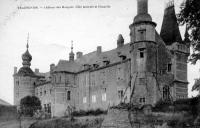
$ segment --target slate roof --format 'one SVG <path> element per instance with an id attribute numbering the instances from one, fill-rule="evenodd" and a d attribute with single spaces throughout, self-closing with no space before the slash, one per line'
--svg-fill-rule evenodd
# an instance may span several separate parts
<path id="1" fill-rule="evenodd" d="M 176 15 L 175 12 L 174 5 L 170 5 L 172 6 L 167 7 L 164 12 L 164 14 L 161 30 L 160 35 L 165 43 L 167 44 L 165 45 L 170 45 L 175 42 L 183 43 L 182 42 L 182 40 L 179 28 L 177 21 Z"/>
<path id="2" fill-rule="evenodd" d="M 21 67 L 17 73 L 17 74 L 14 75 L 23 76 L 37 76 L 35 74 L 30 67 Z"/>
<path id="3" fill-rule="evenodd" d="M 61 60 L 60 60 L 54 69 L 55 72 L 65 71 L 68 72 L 76 72 L 80 70 L 81 66 L 81 65 L 73 61 Z"/>
<path id="4" fill-rule="evenodd" d="M 83 70 L 83 65 L 86 64 L 92 65 L 95 64 L 99 64 L 97 65 L 102 66 L 104 60 L 108 60 L 110 63 L 111 64 L 119 62 L 122 60 L 119 56 L 121 55 L 126 56 L 126 59 L 129 59 L 131 56 L 130 52 L 131 48 L 130 43 L 126 43 L 121 47 L 113 49 L 108 51 L 102 52 L 99 54 L 97 54 L 97 51 L 94 51 L 84 55 L 81 57 L 73 61 L 64 60 L 60 60 L 54 69 L 55 72 L 59 72 L 63 71 L 70 72 L 78 72 L 82 70 Z M 164 46 L 165 48 L 166 46 L 164 42 L 157 32 L 156 33 L 156 41 L 158 44 Z M 166 49 L 166 51 L 169 56 L 170 53 L 166 47 Z"/>
<path id="5" fill-rule="evenodd" d="M 84 55 L 80 58 L 73 61 L 61 60 L 58 63 L 54 69 L 54 71 L 61 72 L 59 71 L 76 72 L 83 70 L 83 65 L 86 64 L 92 65 L 95 64 L 99 64 L 97 65 L 102 66 L 104 60 L 108 60 L 111 63 L 113 63 L 121 61 L 121 57 L 120 59 L 119 55 L 123 55 L 127 57 L 128 58 L 130 58 L 130 52 L 129 54 L 130 48 L 130 43 L 124 45 L 120 48 L 116 48 L 112 50 L 103 52 L 101 52 L 98 56 L 97 51 L 94 51 L 90 53 Z"/>

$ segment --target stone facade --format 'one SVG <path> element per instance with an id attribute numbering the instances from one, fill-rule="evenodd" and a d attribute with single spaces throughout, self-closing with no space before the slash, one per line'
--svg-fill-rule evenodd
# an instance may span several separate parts
<path id="1" fill-rule="evenodd" d="M 158 100 L 175 100 L 179 98 L 187 98 L 187 58 L 189 54 L 189 48 L 187 45 L 188 42 L 180 40 L 180 38 L 174 38 L 170 37 L 164 38 L 161 36 L 180 36 L 178 26 L 176 26 L 176 33 L 170 34 L 165 34 L 172 31 L 165 30 L 166 29 L 166 20 L 173 20 L 169 23 L 177 23 L 176 18 L 174 18 L 175 13 L 173 4 L 169 4 L 166 9 L 161 34 L 159 35 L 155 29 L 156 24 L 148 13 L 147 0 L 138 0 L 138 13 L 130 27 L 130 43 L 124 43 L 123 35 L 119 35 L 117 42 L 117 48 L 103 52 L 101 46 L 98 46 L 96 51 L 83 55 L 83 52 L 77 52 L 77 58 L 74 59 L 73 46 L 69 55 L 69 60 L 60 60 L 57 65 L 53 64 L 50 65 L 50 71 L 46 73 L 41 73 L 37 69 L 34 73 L 30 67 L 30 62 L 32 58 L 30 54 L 26 52 L 23 56 L 23 67 L 18 72 L 15 67 L 14 80 L 14 100 L 16 105 L 18 105 L 21 98 L 28 95 L 34 95 L 39 97 L 45 110 L 53 116 L 64 116 L 67 112 L 67 108 L 70 107 L 76 110 L 81 110 L 96 109 L 98 108 L 106 110 L 108 107 L 117 105 L 121 102 L 130 103 L 143 106 L 144 105 L 149 104 L 153 106 Z M 167 24 L 169 28 L 171 24 Z M 168 18 L 172 15 L 172 18 Z"/>

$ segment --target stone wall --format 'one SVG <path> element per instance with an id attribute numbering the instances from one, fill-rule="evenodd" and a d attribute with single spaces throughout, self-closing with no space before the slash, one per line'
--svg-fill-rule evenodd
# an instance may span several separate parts
<path id="1" fill-rule="evenodd" d="M 130 75 L 130 61 L 125 61 L 127 62 L 120 63 L 112 66 L 108 66 L 102 69 L 85 72 L 78 74 L 77 79 L 78 88 L 78 92 L 77 92 L 79 97 L 78 102 L 79 100 L 79 109 L 96 109 L 98 108 L 103 109 L 107 109 L 109 105 L 110 106 L 116 105 L 119 104 L 122 99 L 122 95 L 123 95 L 128 86 Z M 128 101 L 129 97 L 127 97 Z"/>
<path id="2" fill-rule="evenodd" d="M 15 105 L 19 105 L 20 104 L 20 100 L 26 96 L 29 96 L 27 95 L 33 96 L 35 91 L 34 87 L 36 83 L 37 78 L 28 76 L 15 76 L 14 79 L 14 103 Z"/>

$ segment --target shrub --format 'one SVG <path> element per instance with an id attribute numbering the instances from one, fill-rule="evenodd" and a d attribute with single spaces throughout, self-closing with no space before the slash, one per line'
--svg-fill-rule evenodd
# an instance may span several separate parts
<path id="1" fill-rule="evenodd" d="M 41 108 L 41 103 L 39 99 L 37 97 L 33 96 L 27 96 L 23 98 L 22 100 L 21 98 L 20 105 L 21 114 L 22 114 L 26 116 L 31 116 L 31 118 L 34 114 L 35 111 L 36 113 L 36 110 L 41 110 L 42 106 Z"/>
<path id="2" fill-rule="evenodd" d="M 185 99 L 181 99 L 173 102 L 173 103 L 166 101 L 161 101 L 163 100 L 158 101 L 153 109 L 153 111 L 167 112 L 172 111 L 172 107 L 173 109 L 173 110 L 178 112 L 185 111 L 190 113 L 196 117 L 200 112 L 200 96 L 197 97 Z"/>
<path id="3" fill-rule="evenodd" d="M 82 110 L 72 112 L 72 115 L 75 116 L 87 116 L 91 115 L 95 116 L 103 114 L 106 114 L 108 112 L 100 109 L 92 110 L 93 109 L 89 110 L 86 110 L 88 111 Z"/>

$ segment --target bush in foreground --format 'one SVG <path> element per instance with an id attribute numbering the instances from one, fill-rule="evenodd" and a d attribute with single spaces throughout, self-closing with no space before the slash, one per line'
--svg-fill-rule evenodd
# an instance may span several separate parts
<path id="1" fill-rule="evenodd" d="M 103 114 L 106 114 L 108 112 L 100 109 L 95 109 L 97 110 L 86 110 L 88 111 L 82 110 L 72 112 L 72 115 L 75 116 L 95 116 Z"/>
<path id="2" fill-rule="evenodd" d="M 34 96 L 27 96 L 23 98 L 22 100 L 21 98 L 20 105 L 21 114 L 22 114 L 26 116 L 30 116 L 32 117 L 37 110 L 41 110 L 42 106 L 41 108 L 41 103 L 38 97 Z"/>

